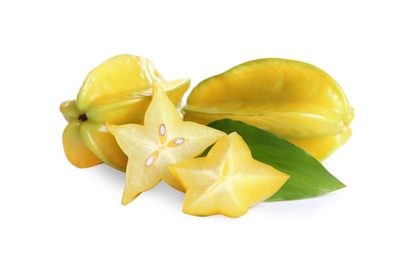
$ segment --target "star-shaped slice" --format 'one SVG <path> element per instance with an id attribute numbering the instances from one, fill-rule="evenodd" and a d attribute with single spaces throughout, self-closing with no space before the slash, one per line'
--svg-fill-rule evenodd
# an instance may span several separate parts
<path id="1" fill-rule="evenodd" d="M 184 122 L 181 118 L 179 112 L 167 96 L 159 83 L 153 82 L 153 96 L 144 118 L 144 126 L 136 124 L 115 125 L 106 123 L 108 131 L 113 134 L 120 147 L 128 157 L 126 172 L 126 183 L 122 199 L 122 204 L 126 205 L 136 198 L 139 194 L 152 188 L 162 180 L 177 190 L 184 191 L 177 181 L 172 177 L 167 168 L 171 164 L 175 164 L 188 159 L 191 159 L 201 154 L 204 150 L 226 134 L 218 130 L 206 126 L 191 122 Z"/>
<path id="2" fill-rule="evenodd" d="M 191 215 L 204 216 L 218 214 L 222 214 L 231 217 L 237 217 L 241 216 L 247 212 L 249 208 L 265 200 L 278 191 L 287 180 L 289 176 L 279 171 L 268 165 L 253 159 L 250 151 L 247 145 L 240 135 L 234 132 L 222 138 L 213 146 L 206 157 L 194 158 L 168 167 L 171 173 L 181 184 L 186 191 L 183 208 L 183 212 Z"/>

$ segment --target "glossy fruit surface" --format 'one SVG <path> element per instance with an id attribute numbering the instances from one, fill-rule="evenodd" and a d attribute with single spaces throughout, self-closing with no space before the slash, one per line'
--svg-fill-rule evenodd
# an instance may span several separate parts
<path id="1" fill-rule="evenodd" d="M 64 101 L 59 108 L 68 124 L 63 133 L 63 142 L 65 154 L 70 162 L 74 165 L 81 168 L 88 167 L 104 162 L 117 169 L 124 171 L 127 163 L 127 157 L 120 148 L 112 135 L 107 131 L 105 123 L 121 124 L 132 123 L 142 124 L 145 112 L 151 101 L 153 81 L 156 81 L 163 85 L 166 92 L 172 102 L 176 106 L 190 85 L 190 79 L 181 79 L 170 81 L 165 80 L 155 68 L 151 60 L 132 55 L 125 54 L 116 56 L 102 63 L 89 73 L 79 91 L 76 100 Z"/>
<path id="2" fill-rule="evenodd" d="M 186 191 L 184 202 L 183 211 L 188 214 L 200 216 L 205 216 L 217 214 L 222 214 L 231 217 L 238 217 L 245 214 L 248 210 L 248 208 L 254 206 L 268 198 L 278 191 L 288 178 L 288 175 L 278 171 L 269 165 L 254 160 L 247 145 L 241 137 L 235 131 L 227 136 L 223 137 L 212 147 L 207 156 L 188 160 L 168 167 L 172 175 L 179 181 Z"/>
<path id="3" fill-rule="evenodd" d="M 234 67 L 223 73 L 206 79 L 198 84 L 189 95 L 184 111 L 184 120 L 207 124 L 216 120 L 226 118 L 242 121 L 246 123 L 274 133 L 288 140 L 304 149 L 320 160 L 325 159 L 348 139 L 351 135 L 350 123 L 354 115 L 353 110 L 341 88 L 335 80 L 324 71 L 312 65 L 300 61 L 272 58 L 267 58 L 246 62 Z"/>
<path id="4" fill-rule="evenodd" d="M 182 192 L 182 188 L 170 174 L 167 168 L 170 164 L 174 164 L 192 158 L 201 154 L 204 150 L 226 134 L 223 132 L 203 125 L 191 122 L 184 122 L 181 118 L 179 112 L 168 98 L 161 85 L 156 82 L 153 85 L 154 92 L 152 101 L 147 109 L 144 120 L 144 125 L 132 124 L 119 125 L 107 124 L 108 131 L 113 134 L 119 145 L 124 152 L 128 157 L 128 161 L 126 171 L 126 183 L 123 195 L 122 202 L 125 205 L 129 203 L 136 198 L 139 194 L 152 188 L 162 180 L 174 188 Z"/>

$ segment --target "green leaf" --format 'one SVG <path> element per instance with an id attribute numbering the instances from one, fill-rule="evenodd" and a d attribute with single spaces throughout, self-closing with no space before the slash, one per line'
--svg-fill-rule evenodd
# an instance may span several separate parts
<path id="1" fill-rule="evenodd" d="M 273 201 L 292 200 L 315 197 L 343 188 L 345 185 L 335 177 L 316 159 L 304 150 L 282 138 L 270 132 L 249 125 L 242 122 L 229 119 L 224 119 L 210 123 L 209 126 L 227 133 L 236 132 L 240 135 L 248 145 L 255 160 L 257 160 L 272 166 L 278 170 L 289 175 L 288 181 L 284 184 L 280 190 L 265 201 Z"/>

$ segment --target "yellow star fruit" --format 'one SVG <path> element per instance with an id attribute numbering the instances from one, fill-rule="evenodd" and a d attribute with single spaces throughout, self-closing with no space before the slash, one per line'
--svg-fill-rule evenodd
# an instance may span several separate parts
<path id="1" fill-rule="evenodd" d="M 187 104 L 184 108 L 185 120 L 206 124 L 219 119 L 228 118 L 241 121 L 246 123 L 274 133 L 284 138 L 309 152 L 319 160 L 323 160 L 333 153 L 336 149 L 345 143 L 351 135 L 350 123 L 354 116 L 353 109 L 349 104 L 344 92 L 336 81 L 324 71 L 312 65 L 300 61 L 272 58 L 249 61 L 234 67 L 225 72 L 202 81 L 194 88 L 188 97 Z"/>
<path id="2" fill-rule="evenodd" d="M 151 60 L 132 55 L 125 54 L 116 56 L 102 63 L 89 73 L 78 93 L 76 100 L 65 101 L 59 107 L 68 124 L 63 133 L 63 143 L 66 156 L 73 165 L 81 168 L 90 167 L 103 162 L 117 169 L 124 171 L 127 163 L 127 157 L 120 148 L 112 135 L 108 133 L 105 124 L 106 122 L 117 124 L 135 123 L 142 124 L 145 112 L 151 100 L 152 92 L 152 82 L 157 81 L 163 85 L 167 94 L 175 106 L 178 104 L 190 85 L 190 79 L 181 79 L 170 81 L 165 80 L 155 68 Z"/>
<path id="3" fill-rule="evenodd" d="M 183 208 L 183 212 L 193 215 L 202 216 L 221 214 L 231 217 L 238 217 L 243 215 L 247 212 L 249 208 L 265 200 L 278 191 L 287 180 L 289 176 L 279 171 L 268 165 L 253 159 L 250 151 L 244 140 L 235 131 L 225 137 L 221 138 L 212 148 L 206 157 L 196 158 L 171 165 L 168 168 L 171 173 L 178 181 L 186 191 Z"/>
<path id="4" fill-rule="evenodd" d="M 167 168 L 170 164 L 174 164 L 192 158 L 201 154 L 206 148 L 214 143 L 220 138 L 226 135 L 224 132 L 199 124 L 192 122 L 184 122 L 181 117 L 178 111 L 166 95 L 161 85 L 154 81 L 153 88 L 153 98 L 146 112 L 144 119 L 144 125 L 132 124 L 118 125 L 107 123 L 107 129 L 115 138 L 121 148 L 128 157 L 128 161 L 126 171 L 126 182 L 121 203 L 125 205 L 134 200 L 139 194 L 152 188 L 162 180 L 174 188 L 181 191 L 183 190 L 179 184 L 170 174 Z"/>

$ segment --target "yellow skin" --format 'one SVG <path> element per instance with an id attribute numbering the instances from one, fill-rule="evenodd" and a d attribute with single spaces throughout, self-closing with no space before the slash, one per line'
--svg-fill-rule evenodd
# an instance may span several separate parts
<path id="1" fill-rule="evenodd" d="M 63 142 L 65 154 L 70 162 L 74 165 L 81 168 L 90 167 L 103 162 L 124 172 L 127 164 L 127 157 L 118 145 L 115 139 L 107 130 L 105 124 L 107 122 L 117 124 L 135 123 L 139 124 L 143 123 L 145 112 L 151 101 L 152 91 L 152 85 L 154 81 L 161 82 L 173 104 L 177 105 L 190 85 L 190 79 L 181 79 L 167 82 L 158 72 L 150 60 L 135 56 L 126 54 L 116 56 L 104 62 L 89 73 L 78 93 L 77 99 L 63 102 L 59 107 L 68 124 L 63 133 Z"/>
<path id="2" fill-rule="evenodd" d="M 184 120 L 206 124 L 219 119 L 228 118 L 241 121 L 274 133 L 284 138 L 306 150 L 319 160 L 323 160 L 333 153 L 336 149 L 346 142 L 351 135 L 350 123 L 354 116 L 353 110 L 338 83 L 325 72 L 315 66 L 302 62 L 291 60 L 270 58 L 245 62 L 221 74 L 206 79 L 198 84 L 189 95 L 184 111 Z"/>
<path id="3" fill-rule="evenodd" d="M 197 158 L 185 161 L 168 167 L 170 172 L 186 191 L 183 208 L 183 212 L 191 215 L 206 216 L 217 214 L 222 214 L 231 217 L 238 217 L 247 213 L 249 207 L 254 206 L 268 198 L 278 191 L 287 180 L 289 176 L 264 163 L 254 160 L 248 147 L 242 138 L 235 132 L 227 136 L 220 139 L 212 148 L 206 157 Z"/>
<path id="4" fill-rule="evenodd" d="M 162 180 L 174 188 L 181 191 L 183 190 L 179 183 L 176 182 L 167 169 L 167 166 L 195 157 L 201 154 L 204 150 L 226 134 L 218 130 L 199 124 L 191 122 L 184 122 L 181 118 L 179 112 L 168 98 L 161 85 L 156 82 L 153 85 L 153 98 L 146 112 L 144 120 L 144 125 L 132 124 L 116 125 L 107 123 L 107 129 L 115 138 L 121 148 L 128 157 L 128 162 L 126 170 L 126 183 L 122 199 L 122 204 L 126 205 L 135 199 L 139 194 L 152 188 Z"/>

